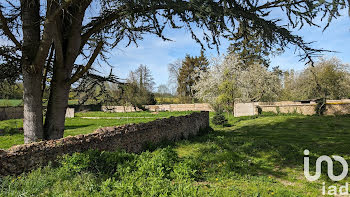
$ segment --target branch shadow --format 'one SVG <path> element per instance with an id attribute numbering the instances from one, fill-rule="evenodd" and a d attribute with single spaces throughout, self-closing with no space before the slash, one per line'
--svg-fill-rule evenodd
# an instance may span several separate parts
<path id="1" fill-rule="evenodd" d="M 318 157 L 322 155 L 340 155 L 350 162 L 350 120 L 348 116 L 328 116 L 324 117 L 316 116 L 290 116 L 283 121 L 269 122 L 262 122 L 260 117 L 260 123 L 254 124 L 249 124 L 235 128 L 217 128 L 212 132 L 206 135 L 190 139 L 190 143 L 199 143 L 203 145 L 199 148 L 197 157 L 203 161 L 206 165 L 219 165 L 223 162 L 227 168 L 222 171 L 228 173 L 232 172 L 242 175 L 272 175 L 278 177 L 282 177 L 288 175 L 282 170 L 286 167 L 292 168 L 303 169 L 304 149 L 310 150 L 310 162 L 311 170 L 314 170 L 315 162 Z M 335 174 L 340 174 L 343 168 L 335 162 L 334 168 Z M 326 166 L 326 162 L 322 164 Z"/>
<path id="2" fill-rule="evenodd" d="M 67 130 L 72 129 L 72 130 L 86 127 L 92 126 L 94 124 L 84 124 L 86 125 L 81 125 L 69 126 L 65 126 L 65 130 Z"/>

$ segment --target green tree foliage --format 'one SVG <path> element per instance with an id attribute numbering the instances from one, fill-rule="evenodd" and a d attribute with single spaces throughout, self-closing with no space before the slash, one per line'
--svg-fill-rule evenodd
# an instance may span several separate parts
<path id="1" fill-rule="evenodd" d="M 23 95 L 23 84 L 21 83 L 10 83 L 6 80 L 4 80 L 4 81 L 0 83 L 0 99 L 22 99 Z"/>
<path id="2" fill-rule="evenodd" d="M 222 112 L 218 112 L 213 116 L 212 121 L 212 122 L 214 125 L 218 125 L 225 126 L 228 122 L 228 121 Z"/>
<path id="3" fill-rule="evenodd" d="M 198 81 L 200 77 L 199 73 L 202 72 L 206 72 L 208 67 L 209 63 L 207 59 L 204 55 L 204 51 L 201 51 L 201 55 L 199 56 L 192 57 L 188 55 L 185 58 L 182 62 L 182 66 L 179 70 L 179 75 L 177 79 L 178 85 L 177 89 L 177 93 L 182 102 L 189 102 L 193 101 L 195 92 L 192 87 Z"/>
<path id="4" fill-rule="evenodd" d="M 236 33 L 234 37 L 230 38 L 230 40 L 234 41 L 228 48 L 228 53 L 230 54 L 234 53 L 237 54 L 242 61 L 244 65 L 250 65 L 254 63 L 257 63 L 262 64 L 267 67 L 269 66 L 270 62 L 269 56 L 272 55 L 277 54 L 281 52 L 281 49 L 277 48 L 279 49 L 274 50 L 274 48 L 266 43 L 260 34 L 256 31 L 251 31 L 253 32 L 245 32 L 244 34 L 241 32 Z"/>
<path id="5" fill-rule="evenodd" d="M 299 74 L 295 74 L 295 71 L 284 72 L 284 78 L 283 91 L 282 95 L 281 100 L 293 100 L 312 99 L 319 98 L 336 99 L 349 98 L 350 94 L 350 80 L 349 65 L 343 63 L 337 58 L 334 57 L 329 59 L 324 58 L 320 58 L 313 66 L 310 65 Z"/>
<path id="6" fill-rule="evenodd" d="M 235 101 L 245 102 L 262 101 L 275 101 L 278 97 L 281 88 L 278 74 L 274 71 L 270 71 L 263 64 L 256 63 L 249 65 L 245 65 L 237 54 L 231 54 L 230 55 L 213 60 L 214 63 L 207 72 L 200 72 L 200 79 L 193 87 L 196 92 L 195 96 L 197 98 L 210 103 L 214 106 L 222 107 L 227 111 L 233 112 L 233 106 Z"/>
<path id="7" fill-rule="evenodd" d="M 291 70 L 287 70 L 283 71 L 281 79 L 282 79 L 282 90 L 280 95 L 279 100 L 286 101 L 290 100 L 291 101 L 303 99 L 305 99 L 305 97 L 300 95 L 297 90 L 297 77 L 298 73 L 296 73 L 292 68 Z"/>
<path id="8" fill-rule="evenodd" d="M 82 78 L 79 82 L 79 85 L 72 89 L 69 95 L 70 99 L 78 99 L 78 104 L 99 104 L 116 105 L 120 99 L 121 95 L 119 93 L 120 86 L 121 84 L 120 79 L 114 76 L 111 72 L 108 76 L 104 77 L 90 73 L 86 74 Z"/>
<path id="9" fill-rule="evenodd" d="M 122 93 L 122 98 L 121 103 L 124 105 L 131 105 L 138 108 L 143 109 L 143 105 L 149 105 L 156 104 L 155 96 L 152 92 L 154 84 L 153 78 L 149 69 L 146 65 L 140 65 L 135 71 L 131 71 L 129 75 L 129 77 L 126 84 L 122 85 L 123 92 Z"/>

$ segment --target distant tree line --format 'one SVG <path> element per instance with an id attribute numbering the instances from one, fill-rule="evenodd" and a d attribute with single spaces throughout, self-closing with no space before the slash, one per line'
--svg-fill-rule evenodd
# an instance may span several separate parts
<path id="1" fill-rule="evenodd" d="M 303 70 L 298 72 L 293 70 L 280 70 L 278 67 L 269 69 L 262 63 L 257 61 L 247 65 L 238 54 L 231 54 L 213 60 L 213 63 L 208 70 L 199 74 L 199 79 L 192 88 L 196 92 L 195 97 L 200 100 L 211 103 L 215 107 L 224 109 L 228 111 L 233 111 L 234 102 L 278 101 L 288 100 L 292 101 L 296 101 L 312 99 L 341 99 L 350 97 L 350 78 L 349 65 L 343 63 L 338 59 L 334 57 L 329 59 L 321 58 L 313 65 L 309 65 Z"/>
<path id="2" fill-rule="evenodd" d="M 20 82 L 8 82 L 7 80 L 3 80 L 5 81 L 0 82 L 0 99 L 22 99 L 23 95 L 23 84 Z"/>
<path id="3" fill-rule="evenodd" d="M 117 83 L 107 82 L 100 82 L 101 80 L 94 81 L 88 80 L 89 83 L 86 82 L 75 88 L 71 92 L 71 99 L 77 99 L 79 104 L 84 104 L 88 103 L 108 105 L 115 105 L 132 106 L 143 109 L 142 105 L 156 104 L 155 96 L 153 92 L 155 83 L 150 70 L 146 65 L 140 65 L 138 68 L 130 72 L 127 79 L 123 80 L 119 79 Z"/>

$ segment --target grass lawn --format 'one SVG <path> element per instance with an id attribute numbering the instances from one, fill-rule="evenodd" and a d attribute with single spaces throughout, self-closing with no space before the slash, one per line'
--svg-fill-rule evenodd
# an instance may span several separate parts
<path id="1" fill-rule="evenodd" d="M 65 124 L 65 128 L 66 128 L 64 136 L 72 136 L 80 134 L 87 134 L 92 132 L 98 128 L 103 127 L 121 125 L 132 123 L 138 123 L 147 122 L 161 118 L 173 116 L 177 116 L 186 115 L 193 112 L 160 112 L 157 114 L 153 114 L 149 112 L 142 112 L 120 113 L 112 113 L 96 112 L 76 113 L 77 118 L 67 118 Z M 23 133 L 19 132 L 18 128 L 23 127 L 23 123 L 22 119 L 16 119 L 12 120 L 0 121 L 0 130 L 4 130 L 5 134 L 0 137 L 0 149 L 6 149 L 12 146 L 24 143 L 23 137 Z M 115 119 L 84 119 L 78 117 L 131 117 L 131 118 Z M 150 117 L 145 119 L 139 118 L 132 118 L 133 117 Z"/>
<path id="2" fill-rule="evenodd" d="M 310 150 L 310 159 L 311 175 L 315 170 L 315 160 L 322 155 L 340 155 L 350 162 L 350 118 L 345 116 L 333 117 L 326 117 L 289 115 L 287 116 L 272 116 L 244 118 L 229 118 L 230 127 L 222 127 L 212 126 L 214 130 L 202 136 L 195 137 L 153 150 L 147 151 L 140 154 L 131 154 L 120 151 L 112 152 L 101 152 L 92 151 L 63 158 L 60 165 L 56 167 L 49 166 L 32 172 L 15 177 L 5 177 L 0 184 L 0 196 L 39 195 L 46 196 L 191 196 L 322 196 L 322 181 L 328 186 L 332 184 L 339 186 L 350 181 L 348 177 L 337 183 L 330 181 L 324 169 L 320 180 L 313 182 L 308 182 L 303 174 L 303 154 L 304 148 Z M 335 162 L 335 175 L 340 174 L 342 168 L 339 163 Z"/>
<path id="3" fill-rule="evenodd" d="M 23 105 L 23 101 L 20 99 L 0 99 L 0 107 L 15 106 L 19 106 Z"/>

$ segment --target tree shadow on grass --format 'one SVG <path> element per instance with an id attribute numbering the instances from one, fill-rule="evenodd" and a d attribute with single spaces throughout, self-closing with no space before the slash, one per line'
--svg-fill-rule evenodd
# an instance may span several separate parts
<path id="1" fill-rule="evenodd" d="M 19 134 L 23 134 L 23 128 L 19 128 L 5 127 L 4 129 L 0 129 L 0 136 L 9 136 Z"/>
<path id="2" fill-rule="evenodd" d="M 248 124 L 231 128 L 218 128 L 214 131 L 206 135 L 190 139 L 190 143 L 196 143 L 200 144 L 196 156 L 206 165 L 223 165 L 221 172 L 229 174 L 231 172 L 243 175 L 258 175 L 262 174 L 280 177 L 288 175 L 282 170 L 287 167 L 303 170 L 304 149 L 310 150 L 310 162 L 311 170 L 314 170 L 315 162 L 318 157 L 322 155 L 339 155 L 350 161 L 350 119 L 345 116 L 332 117 L 304 116 L 292 116 L 290 117 L 285 117 L 279 121 L 270 121 L 273 117 L 264 117 L 253 120 Z M 342 166 L 335 163 L 335 174 L 340 174 L 342 171 Z"/>
<path id="3" fill-rule="evenodd" d="M 79 125 L 69 126 L 65 126 L 65 130 L 71 130 L 87 127 L 94 125 L 92 124 L 86 124 L 84 125 Z"/>

